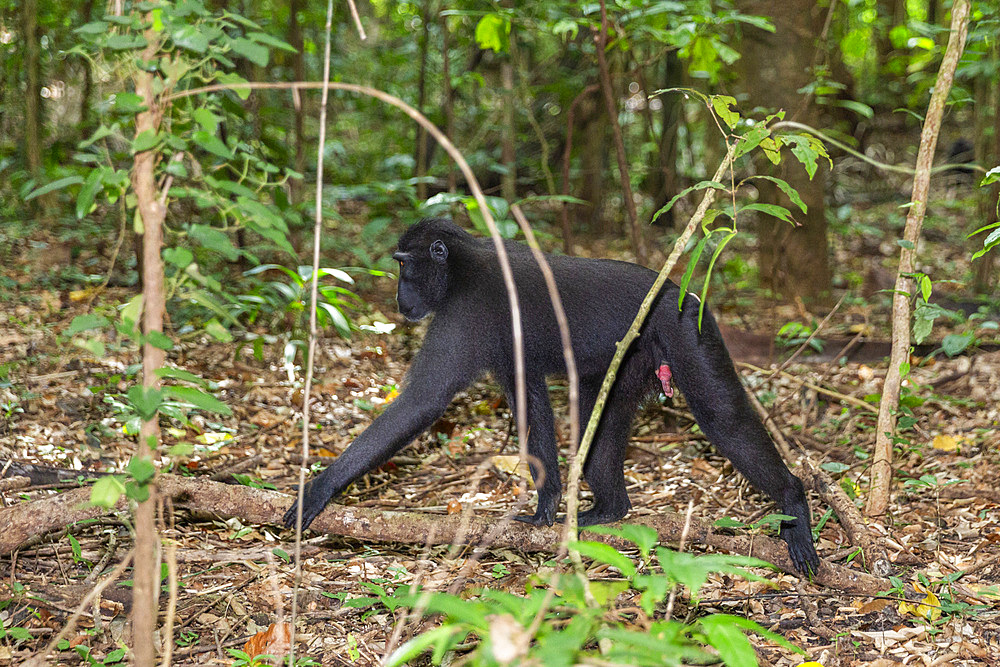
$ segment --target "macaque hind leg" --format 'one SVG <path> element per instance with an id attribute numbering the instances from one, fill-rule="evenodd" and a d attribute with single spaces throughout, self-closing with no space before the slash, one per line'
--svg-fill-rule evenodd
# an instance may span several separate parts
<path id="1" fill-rule="evenodd" d="M 608 398 L 584 468 L 584 476 L 594 496 L 592 508 L 578 513 L 578 526 L 584 526 L 614 522 L 625 517 L 632 507 L 626 489 L 623 466 L 634 414 L 642 397 L 647 393 L 655 376 L 644 377 L 643 372 L 648 364 L 643 364 L 643 355 L 633 355 L 623 364 L 616 382 Z"/>
<path id="2" fill-rule="evenodd" d="M 529 466 L 538 496 L 536 512 L 531 516 L 516 516 L 517 520 L 536 525 L 553 525 L 562 491 L 558 465 L 558 450 L 555 437 L 553 412 L 549 401 L 547 385 L 543 378 L 529 381 L 528 388 L 528 423 L 529 427 L 527 449 L 529 456 Z M 512 392 L 508 392 L 509 403 L 513 406 Z"/>

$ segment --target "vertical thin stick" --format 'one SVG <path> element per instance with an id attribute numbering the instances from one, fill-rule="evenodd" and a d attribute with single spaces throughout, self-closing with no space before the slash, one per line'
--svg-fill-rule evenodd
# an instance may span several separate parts
<path id="1" fill-rule="evenodd" d="M 952 19 L 949 39 L 930 100 L 922 130 L 909 209 L 904 229 L 904 243 L 901 248 L 899 265 L 893 294 L 892 317 L 892 345 L 888 369 L 883 385 L 876 430 L 876 438 L 871 473 L 871 484 L 865 513 L 867 517 L 883 516 L 888 510 L 892 469 L 892 451 L 902 374 L 901 367 L 908 359 L 910 343 L 910 317 L 909 298 L 914 286 L 910 276 L 914 270 L 916 252 L 926 208 L 932 164 L 946 102 L 951 89 L 958 61 L 963 51 L 967 35 L 970 6 L 969 0 L 956 0 L 952 8 Z"/>
<path id="2" fill-rule="evenodd" d="M 686 541 L 689 534 L 693 512 L 693 500 L 689 500 L 685 516 L 685 521 L 680 538 L 677 551 L 679 553 L 683 552 L 686 545 Z M 665 621 L 671 621 L 673 610 L 676 598 L 677 586 L 675 585 L 671 587 L 665 614 Z"/>
<path id="3" fill-rule="evenodd" d="M 364 42 L 367 38 L 366 33 L 364 29 L 354 0 L 348 0 L 348 3 L 351 13 L 353 19 L 360 38 Z"/>
<path id="4" fill-rule="evenodd" d="M 333 0 L 328 0 L 325 34 L 324 66 L 317 153 L 317 164 L 313 250 L 310 307 L 310 325 L 302 410 L 303 428 L 301 458 L 299 476 L 294 555 L 295 563 L 293 594 L 291 606 L 289 664 L 295 665 L 295 625 L 299 589 L 301 582 L 301 549 L 305 478 L 307 473 L 309 446 L 309 407 L 316 343 L 318 334 L 317 327 L 318 274 L 322 228 L 322 202 L 323 172 L 327 108 L 329 88 Z"/>

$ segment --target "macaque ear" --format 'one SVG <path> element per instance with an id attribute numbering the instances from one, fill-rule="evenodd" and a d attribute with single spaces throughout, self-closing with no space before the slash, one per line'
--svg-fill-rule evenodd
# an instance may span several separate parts
<path id="1" fill-rule="evenodd" d="M 448 254 L 448 249 L 446 245 L 442 240 L 438 239 L 431 244 L 429 250 L 433 260 L 439 263 L 443 263 L 447 260 Z"/>

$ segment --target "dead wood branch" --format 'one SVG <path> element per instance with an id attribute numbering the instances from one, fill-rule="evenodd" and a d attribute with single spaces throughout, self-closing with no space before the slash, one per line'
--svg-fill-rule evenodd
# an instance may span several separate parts
<path id="1" fill-rule="evenodd" d="M 451 544 L 459 533 L 460 515 L 436 515 L 413 512 L 386 511 L 332 504 L 310 526 L 315 532 L 373 541 L 426 544 L 433 525 L 436 544 Z M 289 507 L 292 499 L 287 495 L 273 491 L 224 484 L 203 478 L 187 478 L 160 474 L 158 481 L 161 492 L 172 498 L 177 506 L 211 513 L 223 518 L 237 518 L 245 524 L 274 524 Z M 89 498 L 89 489 L 83 488 L 7 508 L 0 513 L 0 555 L 8 555 L 39 533 L 61 529 L 68 523 L 102 515 L 104 509 L 84 506 Z M 717 533 L 706 522 L 692 521 L 687 543 L 705 545 L 735 553 L 754 556 L 772 562 L 782 571 L 795 574 L 784 543 L 772 538 L 742 534 L 733 536 Z M 492 543 L 492 548 L 510 548 L 533 552 L 554 552 L 558 549 L 560 527 L 540 528 L 517 522 L 509 522 Z M 849 592 L 872 595 L 890 586 L 886 580 L 824 561 L 815 580 L 818 584 Z M 684 516 L 673 513 L 635 517 L 633 521 L 656 529 L 665 543 L 678 542 L 684 527 Z M 498 520 L 474 516 L 464 532 L 463 543 L 478 544 L 495 526 Z M 617 539 L 584 531 L 584 538 L 606 542 L 617 547 L 632 546 Z"/>

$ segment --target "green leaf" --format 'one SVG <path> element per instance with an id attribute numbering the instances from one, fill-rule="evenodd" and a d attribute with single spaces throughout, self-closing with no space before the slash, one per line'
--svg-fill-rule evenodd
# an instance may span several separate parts
<path id="1" fill-rule="evenodd" d="M 156 470 L 154 465 L 149 458 L 133 457 L 126 466 L 126 470 L 137 483 L 141 484 L 145 484 L 151 480 L 155 476 Z"/>
<path id="2" fill-rule="evenodd" d="M 292 53 L 297 53 L 297 51 L 294 47 L 287 43 L 266 33 L 255 31 L 247 34 L 247 37 L 256 42 L 262 43 L 274 48 L 277 48 Z"/>
<path id="3" fill-rule="evenodd" d="M 208 385 L 207 381 L 197 375 L 186 370 L 166 367 L 162 367 L 154 371 L 155 375 L 160 378 L 168 378 L 177 379 L 204 387 Z"/>
<path id="4" fill-rule="evenodd" d="M 241 324 L 235 319 L 231 313 L 224 308 L 209 294 L 203 290 L 198 289 L 185 292 L 181 297 L 193 303 L 197 304 L 209 309 L 232 326 L 243 328 Z"/>
<path id="5" fill-rule="evenodd" d="M 181 442 L 170 447 L 167 453 L 169 457 L 181 457 L 190 456 L 194 451 L 194 446 L 189 443 Z"/>
<path id="6" fill-rule="evenodd" d="M 138 134 L 132 141 L 132 153 L 138 153 L 150 150 L 158 145 L 161 138 L 155 130 L 147 129 Z"/>
<path id="7" fill-rule="evenodd" d="M 109 320 L 102 316 L 95 314 L 87 314 L 74 317 L 69 327 L 63 333 L 67 336 L 72 336 L 83 331 L 91 330 L 105 327 L 109 324 Z"/>
<path id="8" fill-rule="evenodd" d="M 142 503 L 149 499 L 150 493 L 149 487 L 146 485 L 139 484 L 133 481 L 125 483 L 125 492 L 127 497 L 138 503 Z"/>
<path id="9" fill-rule="evenodd" d="M 317 307 L 322 312 L 326 313 L 341 336 L 345 338 L 350 338 L 351 331 L 349 322 L 340 309 L 329 303 L 323 302 L 318 302 Z"/>
<path id="10" fill-rule="evenodd" d="M 225 403 L 206 393 L 192 387 L 176 386 L 164 388 L 165 394 L 183 402 L 191 404 L 198 408 L 206 411 L 228 416 L 232 414 L 231 410 Z"/>
<path id="11" fill-rule="evenodd" d="M 204 107 L 199 107 L 192 112 L 193 118 L 205 131 L 214 136 L 223 117 L 218 116 L 208 109 Z"/>
<path id="12" fill-rule="evenodd" d="M 101 124 L 89 138 L 79 143 L 78 148 L 82 150 L 88 147 L 97 141 L 113 134 L 119 129 L 117 124 L 111 127 Z"/>
<path id="13" fill-rule="evenodd" d="M 83 183 L 85 181 L 79 176 L 69 176 L 49 183 L 34 190 L 25 197 L 23 201 L 29 201 L 35 198 L 63 188 L 72 185 Z"/>
<path id="14" fill-rule="evenodd" d="M 701 620 L 701 626 L 704 631 L 710 645 L 718 650 L 720 656 L 727 667 L 757 667 L 758 663 L 754 649 L 741 629 L 731 622 L 730 618 L 720 614 L 714 614 Z"/>
<path id="15" fill-rule="evenodd" d="M 76 345 L 90 352 L 95 358 L 101 358 L 105 356 L 106 350 L 102 341 L 96 338 L 74 338 L 72 342 Z"/>
<path id="16" fill-rule="evenodd" d="M 985 175 L 979 185 L 982 187 L 1000 181 L 1000 166 L 996 166 L 989 170 Z"/>
<path id="17" fill-rule="evenodd" d="M 676 195 L 665 205 L 658 211 L 654 215 L 651 220 L 651 223 L 655 222 L 658 217 L 670 210 L 677 201 L 681 198 L 693 191 L 707 188 L 711 188 L 719 190 L 727 190 L 726 186 L 718 182 L 705 180 L 685 189 Z"/>
<path id="18" fill-rule="evenodd" d="M 74 33 L 84 35 L 98 35 L 107 33 L 108 29 L 108 24 L 103 21 L 94 21 L 88 23 L 73 30 Z"/>
<path id="19" fill-rule="evenodd" d="M 809 178 L 812 179 L 818 167 L 817 162 L 820 157 L 826 157 L 829 162 L 829 157 L 821 141 L 815 137 L 803 135 L 783 135 L 782 140 L 790 147 L 793 154 L 805 167 Z"/>
<path id="20" fill-rule="evenodd" d="M 766 629 L 750 619 L 725 614 L 715 613 L 700 619 L 699 623 L 706 631 L 709 626 L 729 626 L 752 632 L 759 635 L 769 641 L 777 644 L 786 649 L 805 655 L 805 651 L 788 641 L 784 636 Z M 723 657 L 727 665 L 737 663 L 730 663 L 728 658 Z M 756 665 L 756 660 L 751 664 Z"/>
<path id="21" fill-rule="evenodd" d="M 951 334 L 945 337 L 942 342 L 942 350 L 950 357 L 954 357 L 966 350 L 975 340 L 975 335 L 972 331 L 960 334 Z"/>
<path id="22" fill-rule="evenodd" d="M 162 390 L 157 389 L 140 385 L 134 385 L 128 391 L 127 395 L 130 403 L 136 411 L 142 420 L 147 421 L 154 417 L 163 401 L 164 395 Z"/>
<path id="23" fill-rule="evenodd" d="M 229 237 L 223 232 L 207 225 L 195 224 L 189 230 L 189 235 L 204 247 L 219 253 L 228 261 L 233 261 L 239 258 L 239 252 L 233 245 Z"/>
<path id="24" fill-rule="evenodd" d="M 154 347 L 163 350 L 169 350 L 173 348 L 173 342 L 170 337 L 159 331 L 150 331 L 144 337 L 145 341 Z"/>
<path id="25" fill-rule="evenodd" d="M 170 160 L 164 168 L 165 172 L 178 178 L 185 178 L 189 175 L 187 169 L 182 161 Z"/>
<path id="26" fill-rule="evenodd" d="M 739 209 L 740 212 L 747 211 L 758 211 L 770 216 L 775 217 L 783 221 L 794 224 L 790 211 L 784 207 L 779 205 L 762 203 L 757 202 L 745 205 Z"/>
<path id="27" fill-rule="evenodd" d="M 451 643 L 456 640 L 459 633 L 464 637 L 466 633 L 460 626 L 450 625 L 443 625 L 434 629 L 419 635 L 408 641 L 398 648 L 388 659 L 385 663 L 386 667 L 397 667 L 405 665 L 431 647 Z"/>
<path id="28" fill-rule="evenodd" d="M 103 173 L 103 168 L 92 169 L 78 195 L 76 203 L 76 217 L 80 219 L 89 214 L 93 206 L 97 193 L 102 189 L 103 185 L 102 179 Z"/>
<path id="29" fill-rule="evenodd" d="M 180 269 L 184 269 L 194 261 L 193 253 L 189 249 L 181 247 L 166 248 L 163 252 L 163 257 L 164 261 Z"/>
<path id="30" fill-rule="evenodd" d="M 143 99 L 140 95 L 130 92 L 124 91 L 115 94 L 114 98 L 114 108 L 116 112 L 129 115 L 138 113 L 146 108 L 143 103 Z"/>
<path id="31" fill-rule="evenodd" d="M 230 333 L 217 319 L 213 318 L 206 323 L 204 328 L 207 333 L 214 338 L 222 342 L 230 342 L 234 339 Z"/>
<path id="32" fill-rule="evenodd" d="M 736 236 L 737 232 L 734 230 L 727 234 L 715 249 L 708 265 L 702 288 L 699 305 L 698 325 L 700 330 L 702 320 L 712 273 L 715 264 L 718 258 L 727 244 Z"/>
<path id="33" fill-rule="evenodd" d="M 226 160 L 232 159 L 233 155 L 232 151 L 218 137 L 203 130 L 199 130 L 192 133 L 192 140 L 203 149 Z"/>
<path id="34" fill-rule="evenodd" d="M 674 583 L 667 577 L 663 575 L 647 575 L 637 574 L 634 579 L 634 584 L 636 589 L 643 591 L 640 600 L 640 605 L 647 614 L 652 617 L 656 605 L 665 599 Z"/>
<path id="35" fill-rule="evenodd" d="M 619 595 L 629 589 L 629 582 L 626 580 L 598 580 L 590 582 L 590 590 L 597 604 L 601 606 L 605 606 Z"/>
<path id="36" fill-rule="evenodd" d="M 576 21 L 570 18 L 563 18 L 558 20 L 552 28 L 553 35 L 558 36 L 568 33 L 570 41 L 571 40 L 575 39 L 578 33 L 579 27 Z"/>
<path id="37" fill-rule="evenodd" d="M 219 83 L 228 85 L 239 84 L 243 84 L 247 83 L 247 80 L 241 76 L 235 73 L 229 72 L 217 76 L 216 79 Z M 252 91 L 249 87 L 234 88 L 233 91 L 241 100 L 247 100 Z"/>
<path id="38" fill-rule="evenodd" d="M 639 524 L 623 524 L 617 527 L 604 525 L 589 526 L 584 529 L 588 532 L 616 536 L 635 543 L 642 553 L 644 558 L 647 558 L 651 549 L 658 542 L 658 532 L 653 528 Z"/>
<path id="39" fill-rule="evenodd" d="M 495 13 L 490 13 L 483 16 L 477 24 L 475 30 L 475 37 L 477 44 L 481 49 L 493 51 L 499 53 L 506 53 L 509 49 L 509 37 L 511 30 L 511 23 L 507 18 Z"/>
<path id="40" fill-rule="evenodd" d="M 251 40 L 242 37 L 234 39 L 231 43 L 232 50 L 241 55 L 260 67 L 267 67 L 269 56 L 269 52 L 267 48 Z"/>
<path id="41" fill-rule="evenodd" d="M 836 105 L 849 110 L 865 118 L 871 119 L 874 115 L 874 110 L 866 104 L 853 100 L 846 100 L 842 99 L 836 101 Z"/>
<path id="42" fill-rule="evenodd" d="M 660 546 L 656 551 L 661 568 L 671 579 L 687 587 L 691 592 L 692 596 L 697 597 L 701 587 L 705 584 L 710 573 L 715 572 L 733 574 L 752 581 L 767 581 L 744 567 L 774 567 L 770 564 L 758 559 L 722 554 L 711 554 L 699 556 L 693 554 L 677 552 Z"/>
<path id="43" fill-rule="evenodd" d="M 925 274 L 921 274 L 918 281 L 921 292 L 921 295 L 924 301 L 928 301 L 932 293 L 932 286 L 933 284 L 930 278 Z"/>
<path id="44" fill-rule="evenodd" d="M 758 175 L 753 178 L 755 178 L 767 180 L 776 184 L 779 189 L 804 213 L 808 212 L 807 206 L 801 198 L 798 192 L 790 185 L 782 179 L 767 175 Z"/>
<path id="45" fill-rule="evenodd" d="M 731 129 L 735 127 L 740 118 L 739 113 L 730 108 L 737 105 L 734 97 L 726 95 L 716 95 L 711 97 L 712 107 L 716 113 Z"/>
<path id="46" fill-rule="evenodd" d="M 631 577 L 635 575 L 636 569 L 633 561 L 613 547 L 605 543 L 589 541 L 577 541 L 569 543 L 569 548 L 595 561 L 608 564 L 616 568 L 626 577 Z"/>
<path id="47" fill-rule="evenodd" d="M 734 159 L 739 157 L 749 152 L 758 146 L 763 140 L 769 136 L 770 132 L 769 128 L 761 122 L 753 127 L 745 134 L 740 137 L 734 157 Z"/>
<path id="48" fill-rule="evenodd" d="M 688 288 L 697 264 L 709 238 L 708 236 L 704 236 L 696 246 L 689 259 L 687 267 L 683 276 L 679 287 L 680 289 L 678 297 L 678 311 L 682 310 L 684 300 L 688 293 Z"/>
<path id="49" fill-rule="evenodd" d="M 746 526 L 744 522 L 728 517 L 722 517 L 713 522 L 713 527 L 724 528 L 742 528 Z"/>
<path id="50" fill-rule="evenodd" d="M 187 24 L 181 27 L 172 34 L 171 37 L 174 43 L 181 48 L 201 54 L 206 52 L 209 46 L 209 41 L 208 36 L 201 31 L 197 25 Z"/>
<path id="51" fill-rule="evenodd" d="M 113 475 L 109 475 L 100 478 L 97 480 L 91 490 L 90 500 L 91 504 L 109 509 L 114 507 L 120 498 L 125 492 L 125 487 L 119 479 Z"/>
<path id="52" fill-rule="evenodd" d="M 118 34 L 113 34 L 108 37 L 107 44 L 108 48 L 114 50 L 143 49 L 147 44 L 146 39 L 140 35 Z"/>
<path id="53" fill-rule="evenodd" d="M 248 222 L 252 222 L 261 227 L 267 227 L 272 226 L 286 234 L 288 233 L 287 225 L 282 217 L 273 209 L 247 196 L 238 196 L 236 202 L 249 218 Z"/>
<path id="54" fill-rule="evenodd" d="M 141 317 L 143 310 L 143 296 L 140 294 L 135 296 L 123 305 L 120 311 L 120 322 L 129 329 L 136 329 Z"/>

